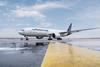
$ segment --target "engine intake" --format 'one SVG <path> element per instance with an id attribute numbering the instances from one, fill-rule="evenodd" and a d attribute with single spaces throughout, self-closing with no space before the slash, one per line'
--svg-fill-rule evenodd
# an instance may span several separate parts
<path id="1" fill-rule="evenodd" d="M 56 38 L 60 38 L 61 37 L 59 33 L 53 33 L 51 36 L 56 39 Z"/>
<path id="2" fill-rule="evenodd" d="M 55 38 L 56 38 L 56 36 L 53 32 L 52 37 Z"/>

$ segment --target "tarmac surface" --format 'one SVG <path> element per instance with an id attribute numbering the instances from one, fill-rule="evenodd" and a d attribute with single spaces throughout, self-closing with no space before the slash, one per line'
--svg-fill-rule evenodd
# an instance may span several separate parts
<path id="1" fill-rule="evenodd" d="M 70 67 L 87 67 L 84 65 L 87 65 L 89 67 L 100 67 L 100 61 L 99 63 L 100 59 L 99 60 L 100 56 L 100 46 L 99 42 L 100 44 L 100 39 L 91 39 L 93 40 L 87 39 L 73 39 L 69 40 L 69 39 L 61 41 L 50 41 L 50 42 L 46 40 L 34 40 L 32 39 L 28 41 L 17 39 L 0 39 L 0 67 L 67 67 L 65 66 Z M 88 61 L 87 62 L 87 63 L 84 62 Z M 89 62 L 93 61 L 92 62 L 92 63 Z M 92 58 L 94 59 L 91 59 Z M 87 60 L 88 59 L 90 60 Z M 76 64 L 77 63 L 79 64 Z"/>
<path id="2" fill-rule="evenodd" d="M 21 41 L 18 39 L 0 39 L 0 67 L 40 67 L 41 64 L 47 48 L 48 44 L 48 42 L 42 42 L 44 43 L 38 42 L 36 42 L 32 41 L 34 42 L 26 41 Z"/>

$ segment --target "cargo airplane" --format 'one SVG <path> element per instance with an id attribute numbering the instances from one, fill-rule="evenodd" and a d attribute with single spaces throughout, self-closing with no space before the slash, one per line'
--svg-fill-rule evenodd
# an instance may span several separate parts
<path id="1" fill-rule="evenodd" d="M 37 28 L 25 28 L 21 29 L 18 33 L 21 35 L 22 35 L 27 39 L 25 40 L 29 40 L 28 36 L 29 37 L 36 37 L 38 39 L 42 39 L 44 37 L 48 37 L 48 40 L 52 40 L 53 38 L 58 40 L 62 40 L 62 37 L 68 36 L 72 34 L 73 33 L 83 31 L 89 30 L 98 29 L 98 27 L 96 28 L 80 29 L 81 30 L 72 30 L 72 24 L 71 22 L 67 30 L 66 31 L 58 30 L 51 29 Z"/>

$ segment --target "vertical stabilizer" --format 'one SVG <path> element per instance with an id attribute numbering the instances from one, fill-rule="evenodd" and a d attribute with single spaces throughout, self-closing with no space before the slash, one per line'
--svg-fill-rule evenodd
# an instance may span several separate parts
<path id="1" fill-rule="evenodd" d="M 72 24 L 71 22 L 67 30 L 67 32 L 68 34 L 66 35 L 70 35 L 71 33 Z"/>

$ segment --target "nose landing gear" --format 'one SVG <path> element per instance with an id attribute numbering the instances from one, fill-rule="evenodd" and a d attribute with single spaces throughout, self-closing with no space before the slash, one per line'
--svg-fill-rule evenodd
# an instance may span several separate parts
<path id="1" fill-rule="evenodd" d="M 28 42 L 29 38 L 27 37 L 25 37 Z"/>

